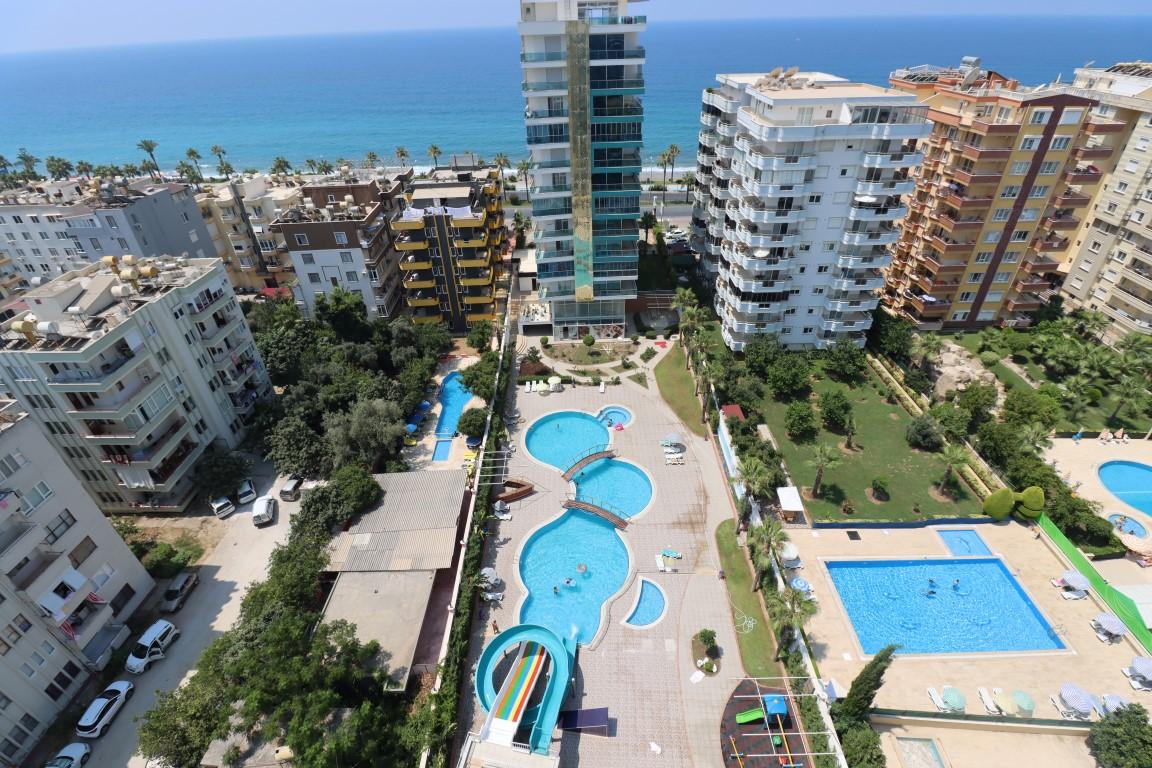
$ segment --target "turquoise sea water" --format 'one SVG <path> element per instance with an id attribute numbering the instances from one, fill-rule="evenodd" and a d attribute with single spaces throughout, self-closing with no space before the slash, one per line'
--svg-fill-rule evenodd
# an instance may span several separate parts
<path id="1" fill-rule="evenodd" d="M 235 168 L 265 167 L 279 154 L 298 164 L 307 159 L 361 158 L 370 149 L 387 160 L 397 145 L 406 145 L 416 165 L 428 161 L 424 150 L 434 142 L 446 152 L 472 150 L 489 157 L 502 150 L 514 158 L 525 156 L 518 35 L 511 28 L 207 42 L 0 56 L 0 92 L 3 96 L 0 153 L 12 159 L 22 145 L 41 158 L 51 154 L 97 162 L 139 162 L 141 153 L 133 148 L 140 137 L 157 140 L 160 166 L 170 170 L 192 145 L 210 162 L 209 145 L 222 144 Z M 891 69 L 923 63 L 954 64 L 964 55 L 981 55 L 986 65 L 1030 83 L 1045 82 L 1091 60 L 1101 63 L 1149 57 L 1152 18 L 1028 19 L 941 18 L 799 19 L 728 22 L 659 23 L 659 5 L 653 2 L 643 42 L 648 51 L 644 154 L 649 160 L 674 141 L 681 147 L 685 166 L 696 143 L 701 90 L 712 83 L 715 72 L 764 71 L 780 65 L 822 70 L 853 79 L 884 83 Z"/>

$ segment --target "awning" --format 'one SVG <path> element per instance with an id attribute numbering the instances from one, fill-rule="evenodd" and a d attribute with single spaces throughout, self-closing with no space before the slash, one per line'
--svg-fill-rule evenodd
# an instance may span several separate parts
<path id="1" fill-rule="evenodd" d="M 769 715 L 779 715 L 786 716 L 788 713 L 787 703 L 783 695 L 777 694 L 764 694 L 762 698 L 764 710 Z"/>
<path id="2" fill-rule="evenodd" d="M 785 487 L 778 487 L 776 490 L 782 511 L 803 512 L 804 509 L 798 489 L 796 487 L 789 486 Z"/>

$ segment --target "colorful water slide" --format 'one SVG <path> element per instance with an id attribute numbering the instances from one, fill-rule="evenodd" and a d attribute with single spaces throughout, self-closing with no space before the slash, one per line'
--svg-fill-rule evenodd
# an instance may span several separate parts
<path id="1" fill-rule="evenodd" d="M 477 665 L 475 680 L 477 697 L 488 716 L 479 736 L 483 741 L 510 746 L 523 725 L 530 726 L 528 745 L 534 752 L 547 755 L 551 739 L 572 674 L 572 663 L 575 646 L 574 641 L 563 642 L 550 630 L 538 625 L 519 625 L 502 632 L 494 638 L 484 650 Z M 493 682 L 494 668 L 507 652 L 515 646 L 517 655 L 510 671 L 497 691 Z M 545 688 L 537 706 L 529 707 L 533 693 L 543 677 Z"/>

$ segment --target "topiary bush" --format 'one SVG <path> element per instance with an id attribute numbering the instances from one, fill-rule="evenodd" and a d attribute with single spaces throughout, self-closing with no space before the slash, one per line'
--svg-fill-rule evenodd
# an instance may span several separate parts
<path id="1" fill-rule="evenodd" d="M 548 336 L 541 336 L 540 343 L 541 347 L 545 349 L 549 348 L 550 344 L 550 340 Z"/>
<path id="2" fill-rule="evenodd" d="M 1016 504 L 1015 494 L 1010 488 L 1002 488 L 992 493 L 983 503 L 983 512 L 996 521 L 1003 521 L 1010 517 Z"/>
<path id="3" fill-rule="evenodd" d="M 594 346 L 596 342 L 595 336 L 589 334 L 583 337 L 582 342 L 585 346 L 590 348 Z"/>
<path id="4" fill-rule="evenodd" d="M 1001 358 L 1001 356 L 999 352 L 989 350 L 989 351 L 980 352 L 979 357 L 980 362 L 986 367 L 990 368 L 999 362 Z"/>
<path id="5" fill-rule="evenodd" d="M 890 482 L 888 478 L 884 476 L 878 476 L 872 479 L 871 486 L 874 498 L 878 500 L 885 501 L 890 499 Z"/>
<path id="6" fill-rule="evenodd" d="M 650 329 L 644 332 L 645 338 L 649 340 L 656 340 L 658 336 L 657 331 Z"/>
<path id="7" fill-rule="evenodd" d="M 1025 520 L 1034 520 L 1039 518 L 1044 510 L 1045 499 L 1043 489 L 1037 486 L 1029 486 L 1024 491 L 1014 494 L 1015 507 L 1014 514 Z"/>

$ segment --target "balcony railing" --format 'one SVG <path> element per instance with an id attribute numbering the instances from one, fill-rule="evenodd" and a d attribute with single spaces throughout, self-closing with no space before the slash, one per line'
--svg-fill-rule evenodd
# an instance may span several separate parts
<path id="1" fill-rule="evenodd" d="M 604 15 L 600 16 L 589 16 L 584 19 L 590 26 L 619 25 L 641 25 L 646 24 L 646 16 L 642 15 L 628 16 Z"/>
<path id="2" fill-rule="evenodd" d="M 527 119 L 565 118 L 569 116 L 569 110 L 565 108 L 559 108 L 555 109 L 529 110 L 526 114 Z"/>
<path id="3" fill-rule="evenodd" d="M 606 49 L 590 50 L 589 57 L 589 61 L 621 59 L 640 59 L 646 57 L 646 50 L 642 47 L 631 49 L 608 50 Z"/>
<path id="4" fill-rule="evenodd" d="M 589 83 L 590 90 L 627 89 L 644 87 L 645 82 L 643 78 L 617 78 L 613 79 L 593 80 Z"/>
<path id="5" fill-rule="evenodd" d="M 527 91 L 538 91 L 561 90 L 566 90 L 568 85 L 566 81 L 538 81 L 534 82 L 522 82 L 522 90 Z"/>
<path id="6" fill-rule="evenodd" d="M 528 135 L 525 142 L 530 145 L 561 143 L 568 143 L 570 140 L 569 134 L 566 132 L 542 135 Z"/>
<path id="7" fill-rule="evenodd" d="M 48 377 L 48 383 L 53 384 L 90 383 L 98 383 L 109 378 L 135 357 L 122 355 L 110 361 L 103 362 L 98 371 L 78 369 L 64 371 L 58 374 Z"/>
<path id="8" fill-rule="evenodd" d="M 562 61 L 566 59 L 566 52 L 529 52 L 521 53 L 521 61 L 526 63 L 552 61 Z"/>

